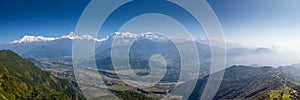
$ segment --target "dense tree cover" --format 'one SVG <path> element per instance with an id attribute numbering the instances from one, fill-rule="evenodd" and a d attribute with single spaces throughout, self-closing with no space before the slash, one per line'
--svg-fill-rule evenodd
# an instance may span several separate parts
<path id="1" fill-rule="evenodd" d="M 137 93 L 133 92 L 123 92 L 125 93 L 120 93 L 116 94 L 116 96 L 124 100 L 155 100 L 155 99 L 142 94 Z"/>
<path id="2" fill-rule="evenodd" d="M 149 97 L 143 94 L 129 91 L 122 91 L 124 92 L 117 93 L 113 95 L 109 95 L 103 96 L 96 98 L 92 99 L 95 100 L 114 100 L 118 99 L 123 100 L 159 100 L 159 98 Z"/>
<path id="3" fill-rule="evenodd" d="M 15 53 L 11 51 L 7 50 L 2 50 L 4 51 L 0 51 L 0 89 L 1 99 L 5 97 L 6 98 L 10 100 L 17 99 L 25 99 L 29 100 L 46 99 L 64 100 L 73 99 L 85 99 L 80 90 L 73 85 L 68 81 L 61 79 L 57 78 L 49 73 L 41 70 L 42 69 L 37 68 L 34 64 L 24 59 L 23 59 Z"/>

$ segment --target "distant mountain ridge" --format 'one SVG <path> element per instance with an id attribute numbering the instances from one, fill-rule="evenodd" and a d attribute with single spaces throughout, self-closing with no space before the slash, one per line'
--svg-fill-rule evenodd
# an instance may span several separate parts
<path id="1" fill-rule="evenodd" d="M 72 32 L 71 32 L 67 35 L 66 35 L 59 37 L 56 38 L 52 37 L 37 36 L 33 36 L 25 35 L 22 39 L 18 40 L 13 40 L 15 41 L 11 42 L 12 44 L 21 43 L 26 43 L 41 42 L 47 42 L 56 40 L 65 39 L 71 39 L 69 40 L 77 39 L 90 40 L 98 42 L 104 41 L 106 40 L 105 38 L 101 39 L 98 39 L 93 37 L 89 35 L 85 35 L 81 36 L 76 35 Z"/>
<path id="2" fill-rule="evenodd" d="M 35 43 L 42 42 L 46 42 L 58 40 L 64 39 L 68 39 L 72 40 L 76 39 L 85 40 L 89 40 L 97 42 L 103 42 L 109 39 L 110 38 L 114 38 L 118 37 L 125 38 L 144 38 L 160 40 L 166 40 L 167 38 L 160 36 L 151 32 L 144 33 L 142 34 L 138 34 L 127 32 L 116 32 L 113 34 L 107 36 L 103 38 L 99 39 L 90 35 L 84 35 L 80 36 L 75 34 L 76 33 L 71 32 L 67 35 L 66 35 L 59 37 L 52 37 L 36 36 L 32 36 L 26 35 L 19 40 L 15 40 L 11 42 L 11 44 L 24 43 L 30 43 L 37 42 Z"/>
<path id="3" fill-rule="evenodd" d="M 104 51 L 112 47 L 112 43 L 114 39 L 118 39 L 117 43 L 118 42 L 128 42 L 128 40 L 136 39 L 135 42 L 146 42 L 141 44 L 137 49 L 144 48 L 144 46 L 151 46 L 157 44 L 150 44 L 149 40 L 150 41 L 159 43 L 167 45 L 160 45 L 160 49 L 168 49 L 170 43 L 171 45 L 173 41 L 171 41 L 166 37 L 162 35 L 150 32 L 145 33 L 141 34 L 137 34 L 128 32 L 116 32 L 114 33 L 99 39 L 88 35 L 79 36 L 70 31 L 69 35 L 65 35 L 60 37 L 55 38 L 51 37 L 35 36 L 24 36 L 22 39 L 13 41 L 12 43 L 6 44 L 0 44 L 0 49 L 7 49 L 12 50 L 20 55 L 25 58 L 33 58 L 37 59 L 42 58 L 49 58 L 67 56 L 72 56 L 72 47 L 74 39 L 78 40 L 87 41 L 95 41 L 96 53 L 97 55 Z M 242 56 L 257 55 L 261 54 L 272 53 L 272 50 L 265 48 L 252 49 L 246 48 L 232 48 L 227 50 L 228 57 L 236 61 L 232 62 L 230 61 L 227 63 L 241 62 L 237 57 Z M 206 41 L 202 40 L 192 39 L 193 40 L 180 41 L 181 43 L 188 42 L 195 42 L 198 47 L 203 51 L 199 52 L 204 55 L 209 55 L 211 49 L 209 44 L 205 43 Z M 49 55 L 46 54 L 49 53 Z"/>
<path id="4" fill-rule="evenodd" d="M 38 42 L 46 42 L 55 40 L 57 38 L 49 38 L 41 36 L 31 36 L 25 35 L 22 39 L 13 41 L 14 42 L 10 42 L 13 44 L 14 43 L 23 43 Z"/>
<path id="5" fill-rule="evenodd" d="M 117 38 L 120 39 L 119 41 L 127 42 L 128 39 L 137 38 L 135 39 L 140 39 L 142 38 L 157 41 L 163 41 L 168 39 L 158 34 L 152 33 L 150 32 L 142 34 L 138 34 L 127 32 L 116 32 L 107 36 L 103 38 L 98 39 L 98 38 L 87 35 L 78 36 L 72 32 L 71 32 L 67 35 L 66 35 L 59 37 L 53 37 L 35 36 L 31 36 L 27 35 L 22 38 L 19 40 L 12 41 L 11 43 L 4 44 L 0 44 L 0 49 L 4 50 L 5 49 L 12 50 L 17 53 L 23 57 L 27 58 L 27 56 L 23 56 L 24 53 L 37 50 L 33 50 L 39 48 L 42 46 L 50 48 L 54 48 L 59 50 L 64 49 L 64 50 L 68 49 L 68 52 L 71 52 L 71 48 L 73 41 L 74 40 L 91 41 L 95 41 L 96 45 L 96 47 L 101 46 L 102 50 L 109 48 L 111 45 L 113 40 Z"/>

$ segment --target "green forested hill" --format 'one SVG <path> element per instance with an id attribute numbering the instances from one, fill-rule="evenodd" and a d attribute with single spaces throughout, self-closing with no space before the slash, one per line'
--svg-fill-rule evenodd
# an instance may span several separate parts
<path id="1" fill-rule="evenodd" d="M 20 56 L 13 52 L 8 50 L 2 50 L 4 51 L 0 51 L 0 99 L 6 99 L 10 100 L 17 99 L 25 99 L 29 100 L 44 99 L 58 99 L 62 100 L 75 99 L 85 99 L 80 90 L 73 85 L 68 81 L 61 79 L 57 78 L 49 73 L 41 70 L 42 69 L 37 68 L 34 64 L 26 60 L 21 58 Z"/>

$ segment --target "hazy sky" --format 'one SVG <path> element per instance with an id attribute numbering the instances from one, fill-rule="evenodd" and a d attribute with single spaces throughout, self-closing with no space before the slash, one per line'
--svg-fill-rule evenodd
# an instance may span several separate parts
<path id="1" fill-rule="evenodd" d="M 297 49 L 300 43 L 299 39 L 300 35 L 300 0 L 208 0 L 219 19 L 224 31 L 227 42 L 240 43 L 249 46 L 254 46 L 258 47 L 262 46 L 266 47 L 283 48 L 287 47 Z M 20 38 L 24 35 L 37 35 L 54 37 L 58 37 L 67 34 L 75 29 L 76 23 L 84 9 L 91 0 L 0 0 L 0 43 L 6 43 Z"/>
<path id="2" fill-rule="evenodd" d="M 272 46 L 289 46 L 290 48 L 299 47 L 298 43 L 300 43 L 299 39 L 300 37 L 300 1 L 298 0 L 209 0 L 211 5 L 215 11 L 223 27 L 226 37 L 228 41 L 238 42 L 246 45 L 271 47 Z"/>

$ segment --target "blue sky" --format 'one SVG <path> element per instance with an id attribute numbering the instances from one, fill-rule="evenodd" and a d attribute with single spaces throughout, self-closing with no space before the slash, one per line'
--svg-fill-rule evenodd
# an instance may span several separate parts
<path id="1" fill-rule="evenodd" d="M 10 41 L 21 38 L 24 35 L 34 35 L 49 36 L 54 37 L 63 35 L 67 34 L 71 31 L 73 31 L 77 21 L 79 18 L 83 10 L 91 0 L 0 0 L 0 7 L 0 43 L 10 42 Z"/>
<path id="2" fill-rule="evenodd" d="M 283 46 L 287 45 L 294 46 L 299 42 L 297 38 L 300 37 L 300 22 L 300 0 L 208 0 L 219 19 L 223 28 L 225 35 L 227 41 L 237 43 L 253 46 L 272 46 L 276 45 Z M 20 38 L 24 35 L 37 35 L 53 37 L 58 37 L 67 34 L 75 29 L 76 23 L 85 7 L 86 7 L 91 0 L 0 0 L 0 43 L 6 43 Z"/>

